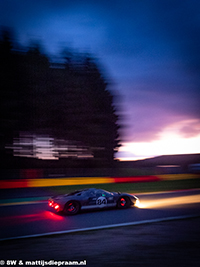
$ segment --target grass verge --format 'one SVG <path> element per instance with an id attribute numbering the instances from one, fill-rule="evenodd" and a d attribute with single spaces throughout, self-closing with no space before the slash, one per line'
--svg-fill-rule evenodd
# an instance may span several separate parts
<path id="1" fill-rule="evenodd" d="M 200 179 L 187 179 L 183 180 L 172 180 L 168 181 L 168 180 L 156 182 L 136 183 L 125 183 L 113 184 L 115 183 L 109 184 L 100 184 L 82 185 L 62 186 L 54 187 L 50 187 L 51 191 L 55 192 L 55 194 L 60 194 L 67 193 L 72 191 L 81 189 L 86 188 L 99 188 L 114 192 L 116 191 L 118 192 L 143 193 L 154 192 L 167 191 L 180 190 L 193 189 L 200 188 Z"/>

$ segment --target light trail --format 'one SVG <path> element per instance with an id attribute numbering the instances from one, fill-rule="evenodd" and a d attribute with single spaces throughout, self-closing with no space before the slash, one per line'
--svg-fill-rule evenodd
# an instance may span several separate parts
<path id="1" fill-rule="evenodd" d="M 171 198 L 172 197 L 166 198 L 162 198 L 154 200 L 145 200 L 140 202 L 140 204 L 139 208 L 147 209 L 156 208 L 160 208 L 172 206 L 189 204 L 193 204 L 200 203 L 200 194 L 196 194 L 198 195 L 184 196 L 175 197 Z"/>

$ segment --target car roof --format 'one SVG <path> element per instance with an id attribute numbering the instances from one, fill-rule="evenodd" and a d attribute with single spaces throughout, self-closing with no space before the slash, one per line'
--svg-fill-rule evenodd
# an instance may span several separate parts
<path id="1" fill-rule="evenodd" d="M 95 188 L 87 188 L 83 189 L 77 190 L 67 193 L 69 194 L 65 194 L 69 196 L 71 195 L 74 195 L 80 193 L 89 191 L 93 191 L 98 190 Z M 101 189 L 97 189 L 99 190 L 101 190 Z"/>

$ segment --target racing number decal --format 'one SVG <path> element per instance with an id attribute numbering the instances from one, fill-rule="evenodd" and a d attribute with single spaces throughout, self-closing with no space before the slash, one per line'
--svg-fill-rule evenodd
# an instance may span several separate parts
<path id="1" fill-rule="evenodd" d="M 99 205 L 106 205 L 107 203 L 107 199 L 104 197 L 103 196 L 99 197 L 96 201 L 96 204 Z"/>

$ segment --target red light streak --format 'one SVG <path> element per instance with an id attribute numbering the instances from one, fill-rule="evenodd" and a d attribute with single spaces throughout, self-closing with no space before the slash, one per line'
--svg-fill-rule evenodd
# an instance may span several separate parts
<path id="1" fill-rule="evenodd" d="M 0 218 L 0 223 L 2 227 L 5 226 L 11 225 L 15 226 L 20 225 L 24 225 L 28 223 L 43 221 L 63 221 L 64 219 L 64 217 L 49 211 L 44 211 L 44 212 L 32 214 L 28 214 L 12 216 L 4 217 L 5 218 Z"/>

